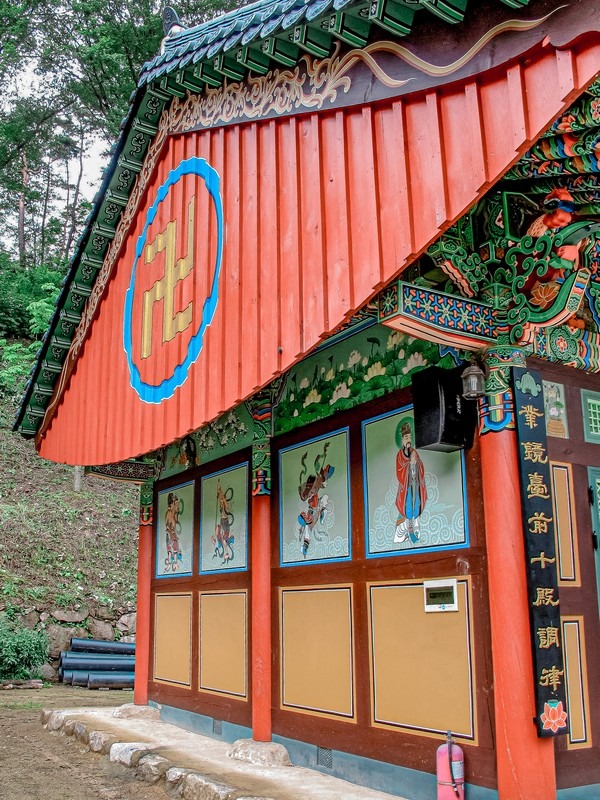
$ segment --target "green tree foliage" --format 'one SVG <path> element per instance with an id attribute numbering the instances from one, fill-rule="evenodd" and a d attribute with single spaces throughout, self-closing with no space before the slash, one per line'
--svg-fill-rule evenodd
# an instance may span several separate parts
<path id="1" fill-rule="evenodd" d="M 22 393 L 29 371 L 38 349 L 40 343 L 15 340 L 7 340 L 0 337 L 0 398 L 8 398 L 15 406 Z"/>
<path id="2" fill-rule="evenodd" d="M 44 333 L 50 319 L 63 276 L 63 269 L 43 265 L 27 270 L 22 270 L 16 262 L 5 253 L 0 252 L 0 336 L 12 338 L 35 337 Z"/>
<path id="3" fill-rule="evenodd" d="M 0 679 L 26 679 L 35 675 L 37 669 L 47 660 L 48 652 L 48 640 L 43 632 L 30 630 L 21 626 L 16 622 L 8 618 L 7 614 L 0 614 Z"/>
<path id="4" fill-rule="evenodd" d="M 158 53 L 162 38 L 162 4 L 155 0 L 0 0 L 0 77 L 4 90 L 0 108 L 0 337 L 39 337 L 46 329 L 61 282 L 90 208 L 82 187 L 84 171 L 91 171 L 89 152 L 92 142 L 112 143 L 116 139 L 142 64 Z M 241 4 L 240 0 L 186 0 L 175 4 L 183 23 L 192 26 Z M 4 380 L 1 392 L 8 391 Z"/>

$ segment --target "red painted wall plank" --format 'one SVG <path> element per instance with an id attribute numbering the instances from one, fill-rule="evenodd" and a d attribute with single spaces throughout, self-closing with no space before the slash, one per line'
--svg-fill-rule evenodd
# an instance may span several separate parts
<path id="1" fill-rule="evenodd" d="M 382 244 L 382 270 L 384 276 L 392 274 L 399 269 L 414 250 L 413 207 L 410 201 L 410 166 L 408 156 L 408 145 L 405 134 L 404 107 L 403 102 L 395 102 L 389 106 L 379 108 L 375 115 L 375 134 L 377 161 L 377 176 L 379 191 L 379 216 Z"/>
<path id="2" fill-rule="evenodd" d="M 222 311 L 223 317 L 224 349 L 227 367 L 221 369 L 223 398 L 229 402 L 236 402 L 241 396 L 241 365 L 243 350 L 243 341 L 241 336 L 232 341 L 227 335 L 229 328 L 234 329 L 242 314 L 242 297 L 240 289 L 241 275 L 241 263 L 243 248 L 241 233 L 241 222 L 244 211 L 241 204 L 240 128 L 236 126 L 225 129 L 225 160 L 228 166 L 223 175 L 224 184 L 223 188 L 224 204 L 227 210 L 227 220 L 225 234 L 225 248 L 227 255 L 227 269 L 223 274 L 224 302 Z"/>
<path id="3" fill-rule="evenodd" d="M 345 115 L 341 112 L 324 114 L 321 118 L 321 131 L 323 174 L 323 208 L 326 234 L 326 268 L 325 275 L 327 282 L 327 319 L 332 320 L 342 319 L 352 305 L 349 239 L 348 186 L 345 167 L 348 145 L 345 134 Z"/>
<path id="4" fill-rule="evenodd" d="M 375 170 L 375 159 L 373 138 L 372 115 L 370 108 L 363 108 L 349 111 L 346 115 L 349 226 L 351 246 L 351 276 L 353 291 L 353 306 L 359 298 L 367 298 L 381 281 L 381 250 L 382 244 L 379 232 L 378 207 L 378 199 Z M 334 319 L 332 327 L 338 325 L 338 321 Z"/>
<path id="5" fill-rule="evenodd" d="M 302 330 L 299 324 L 302 292 L 300 264 L 301 255 L 299 197 L 297 121 L 292 117 L 281 121 L 277 128 L 277 145 L 279 153 L 277 186 L 279 191 L 278 200 L 279 227 L 278 258 L 280 265 L 280 275 L 281 291 L 280 299 L 281 349 L 280 364 L 291 364 L 302 351 Z"/>
<path id="6" fill-rule="evenodd" d="M 279 237 L 277 203 L 279 192 L 277 184 L 277 154 L 276 125 L 273 120 L 260 126 L 259 153 L 260 172 L 259 177 L 259 205 L 260 209 L 259 224 L 259 339 L 257 345 L 257 357 L 259 369 L 257 385 L 262 386 L 270 380 L 274 371 L 278 371 L 279 359 L 278 351 L 280 336 L 279 313 L 280 286 L 279 281 Z"/>
<path id="7" fill-rule="evenodd" d="M 258 343 L 257 339 L 258 325 L 258 222 L 260 213 L 258 191 L 258 169 L 257 124 L 242 127 L 241 131 L 242 149 L 242 187 L 243 201 L 242 224 L 242 253 L 240 290 L 242 295 L 241 332 L 243 347 L 241 358 L 242 392 L 246 386 L 248 392 L 258 385 Z"/>
<path id="8" fill-rule="evenodd" d="M 210 376 L 206 383 L 207 390 L 206 397 L 206 407 L 218 409 L 218 413 L 225 409 L 225 403 L 221 373 L 229 368 L 229 361 L 225 339 L 224 317 L 223 313 L 228 301 L 224 290 L 211 326 L 210 334 L 207 338 L 207 352 L 202 354 L 207 364 L 220 365 L 217 369 L 210 370 Z M 220 128 L 210 136 L 205 134 L 210 143 L 210 149 L 207 153 L 206 158 L 221 176 L 225 176 L 224 149 L 224 129 Z M 211 208 L 208 216 L 207 225 L 209 232 L 209 239 L 216 239 L 216 220 L 214 212 Z"/>
<path id="9" fill-rule="evenodd" d="M 450 220 L 458 216 L 472 195 L 473 185 L 480 187 L 485 183 L 485 173 L 483 167 L 482 138 L 478 135 L 480 128 L 476 102 L 474 108 L 469 107 L 473 105 L 473 97 L 462 91 L 452 91 L 441 96 L 438 110 L 439 126 L 442 133 L 441 137 L 447 189 L 445 198 L 447 204 L 446 217 Z M 465 175 L 471 175 L 471 181 L 465 180 Z M 475 111 L 474 117 L 470 112 Z M 467 140 L 468 146 L 464 147 Z"/>
<path id="10" fill-rule="evenodd" d="M 299 321 L 303 334 L 301 351 L 305 352 L 317 343 L 327 324 L 325 313 L 327 302 L 323 272 L 324 258 L 324 231 L 321 189 L 321 148 L 319 126 L 319 115 L 313 114 L 298 119 L 298 130 L 300 194 L 300 216 L 302 251 L 301 267 L 302 275 L 301 317 Z"/>

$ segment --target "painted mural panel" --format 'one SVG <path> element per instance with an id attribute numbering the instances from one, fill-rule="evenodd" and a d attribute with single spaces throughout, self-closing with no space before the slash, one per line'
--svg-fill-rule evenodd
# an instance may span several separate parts
<path id="1" fill-rule="evenodd" d="M 194 505 L 194 482 L 190 482 L 158 492 L 158 509 L 156 525 L 156 577 L 171 577 L 188 576 L 192 574 Z"/>
<path id="2" fill-rule="evenodd" d="M 286 565 L 314 562 L 343 560 L 351 558 L 351 521 L 348 453 L 348 429 L 333 433 L 298 444 L 280 451 L 279 489 L 280 493 L 280 530 L 281 564 Z"/>
<path id="3" fill-rule="evenodd" d="M 154 644 L 154 657 L 153 680 L 177 684 L 187 687 L 191 687 L 192 651 L 192 593 L 184 594 L 156 594 L 155 599 Z"/>
<path id="4" fill-rule="evenodd" d="M 239 697 L 246 698 L 248 693 L 247 679 L 248 667 L 248 643 L 247 594 L 244 590 L 236 592 L 200 592 L 199 611 L 199 686 L 202 690 Z"/>
<path id="5" fill-rule="evenodd" d="M 468 528 L 466 514 L 466 495 L 464 481 L 464 459 L 461 451 L 450 453 L 425 450 L 417 451 L 414 447 L 414 424 L 412 407 L 407 407 L 367 420 L 363 424 L 363 454 L 364 462 L 366 553 L 368 557 L 468 546 Z"/>
<path id="6" fill-rule="evenodd" d="M 248 464 L 244 463 L 203 477 L 201 481 L 200 563 L 200 573 L 247 570 L 248 529 Z"/>
<path id="7" fill-rule="evenodd" d="M 191 468 L 217 459 L 251 445 L 253 424 L 252 418 L 245 405 L 241 405 L 221 416 L 216 420 L 204 426 L 198 431 L 184 437 L 166 448 L 161 468 L 161 479 Z"/>
<path id="8" fill-rule="evenodd" d="M 275 412 L 275 433 L 281 433 L 327 417 L 339 411 L 351 409 L 360 404 L 384 395 L 393 390 L 410 386 L 412 373 L 427 366 L 436 365 L 451 367 L 457 365 L 447 348 L 442 358 L 438 345 L 420 340 L 381 325 L 373 325 L 366 319 L 364 329 L 351 335 L 340 335 L 334 344 L 302 361 L 292 369 Z"/>
<path id="9" fill-rule="evenodd" d="M 300 587 L 280 589 L 281 705 L 306 713 L 315 713 L 351 718 L 355 717 L 354 685 L 355 681 L 354 650 L 354 636 L 352 616 L 352 588 L 347 586 L 329 586 L 325 587 Z"/>
<path id="10" fill-rule="evenodd" d="M 569 438 L 569 434 L 564 385 L 559 383 L 543 381 L 544 401 L 545 408 L 546 430 L 547 435 L 558 438 Z"/>
<path id="11" fill-rule="evenodd" d="M 372 584 L 368 586 L 372 712 L 372 721 L 375 726 L 402 728 L 405 732 L 426 733 L 444 733 L 449 729 L 456 736 L 477 741 L 476 720 L 476 701 L 471 614 L 472 602 L 468 578 L 457 581 L 458 610 L 453 612 L 429 613 L 424 609 L 424 586 L 422 582 L 390 584 Z"/>

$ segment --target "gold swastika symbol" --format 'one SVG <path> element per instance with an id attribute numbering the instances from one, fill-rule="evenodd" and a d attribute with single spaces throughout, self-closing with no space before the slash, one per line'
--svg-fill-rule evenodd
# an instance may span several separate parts
<path id="1" fill-rule="evenodd" d="M 170 221 L 162 232 L 158 233 L 153 241 L 145 247 L 145 263 L 151 264 L 159 253 L 165 251 L 165 265 L 163 277 L 156 281 L 150 290 L 144 291 L 143 300 L 141 350 L 141 358 L 148 358 L 152 353 L 153 310 L 156 302 L 163 300 L 162 341 L 168 342 L 174 339 L 177 334 L 186 330 L 192 322 L 193 312 L 193 302 L 189 303 L 185 309 L 174 313 L 174 294 L 177 284 L 189 275 L 194 266 L 194 241 L 195 197 L 191 198 L 187 211 L 187 254 L 182 258 L 176 259 L 177 229 L 177 221 Z"/>

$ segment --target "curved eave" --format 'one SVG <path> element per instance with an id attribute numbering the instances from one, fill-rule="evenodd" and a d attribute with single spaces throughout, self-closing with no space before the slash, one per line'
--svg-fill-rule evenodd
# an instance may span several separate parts
<path id="1" fill-rule="evenodd" d="M 166 38 L 163 43 L 163 52 L 144 66 L 137 89 L 132 95 L 129 113 L 122 123 L 121 132 L 64 282 L 53 316 L 29 378 L 14 425 L 26 437 L 35 436 L 42 422 L 89 296 L 92 292 L 106 252 L 115 235 L 118 224 L 154 136 L 163 110 L 173 97 L 184 97 L 188 91 L 197 94 L 231 80 L 243 80 L 251 74 L 264 74 L 279 66 L 293 67 L 305 53 L 321 58 L 329 55 L 338 41 L 353 47 L 363 47 L 373 30 L 383 31 L 393 38 L 410 34 L 415 19 L 425 10 L 449 23 L 461 23 L 469 0 L 422 0 L 412 9 L 393 0 L 379 0 L 367 3 L 354 0 L 287 0 L 276 2 L 262 1 Z M 530 0 L 497 0 L 498 4 L 517 9 L 527 6 Z"/>

